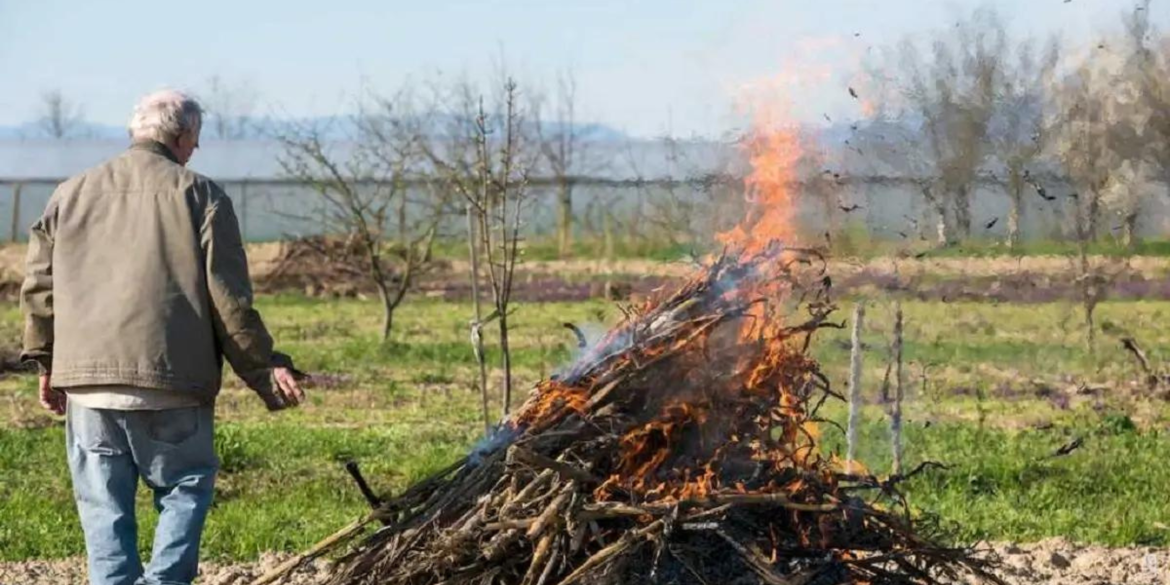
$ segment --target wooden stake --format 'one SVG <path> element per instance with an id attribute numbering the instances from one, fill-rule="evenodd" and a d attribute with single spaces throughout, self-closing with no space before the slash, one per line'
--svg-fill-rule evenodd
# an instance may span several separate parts
<path id="1" fill-rule="evenodd" d="M 862 358 L 861 334 L 865 312 L 864 303 L 858 303 L 854 309 L 851 339 L 851 354 L 848 403 L 849 401 L 849 413 L 847 433 L 846 473 L 852 474 L 854 465 L 860 419 L 861 398 Z"/>
<path id="2" fill-rule="evenodd" d="M 902 403 L 904 398 L 905 380 L 903 362 L 903 312 L 901 302 L 897 299 L 895 306 L 894 343 L 895 375 L 895 394 L 891 409 L 891 429 L 893 456 L 892 475 L 900 475 L 902 471 L 903 446 L 902 441 Z"/>
<path id="3" fill-rule="evenodd" d="M 478 240 L 477 242 L 473 205 L 468 201 L 465 209 L 467 224 L 467 233 L 469 248 L 470 270 L 470 280 L 474 319 L 471 325 L 471 340 L 478 367 L 478 383 L 481 395 L 482 407 L 486 434 L 491 432 L 492 422 L 489 406 L 486 366 L 482 336 L 482 315 L 481 302 L 479 294 L 479 278 L 480 274 Z"/>

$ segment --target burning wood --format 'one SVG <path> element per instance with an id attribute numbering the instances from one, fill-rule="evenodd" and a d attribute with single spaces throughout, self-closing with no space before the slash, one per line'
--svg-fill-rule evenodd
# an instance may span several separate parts
<path id="1" fill-rule="evenodd" d="M 965 574 L 989 578 L 983 561 L 966 551 L 942 547 L 920 532 L 892 481 L 843 472 L 843 462 L 818 450 L 818 408 L 834 392 L 806 351 L 813 332 L 828 325 L 832 307 L 818 254 L 771 245 L 746 255 L 724 255 L 676 292 L 629 311 L 626 319 L 558 376 L 540 383 L 524 404 L 489 440 L 461 461 L 382 504 L 375 518 L 388 522 L 342 559 L 332 583 L 568 585 L 588 581 L 596 583 L 928 583 Z"/>

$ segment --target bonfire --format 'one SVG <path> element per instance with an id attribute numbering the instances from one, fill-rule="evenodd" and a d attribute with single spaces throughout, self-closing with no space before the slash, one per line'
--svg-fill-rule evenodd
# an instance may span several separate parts
<path id="1" fill-rule="evenodd" d="M 878 478 L 821 450 L 818 412 L 824 401 L 838 396 L 807 351 L 817 329 L 833 327 L 831 287 L 820 252 L 780 244 L 790 234 L 789 171 L 795 158 L 794 137 L 782 131 L 758 132 L 747 145 L 755 171 L 747 184 L 754 210 L 745 223 L 721 237 L 725 249 L 676 291 L 659 291 L 640 306 L 623 307 L 625 318 L 557 375 L 539 383 L 521 407 L 468 456 L 377 507 L 376 518 L 385 524 L 341 557 L 332 581 L 336 585 L 381 584 L 516 584 L 520 585 L 627 584 L 744 584 L 929 583 L 973 577 L 995 581 L 984 559 L 970 551 L 939 545 L 931 525 L 913 516 L 896 487 L 904 477 Z"/>
<path id="2" fill-rule="evenodd" d="M 631 310 L 627 318 L 560 375 L 540 383 L 511 419 L 469 456 L 381 506 L 387 523 L 341 562 L 333 583 L 469 584 L 678 583 L 928 583 L 965 573 L 987 576 L 983 561 L 965 551 L 940 546 L 918 533 L 891 480 L 845 473 L 843 462 L 818 449 L 818 407 L 835 393 L 806 351 L 813 332 L 828 325 L 832 304 L 820 257 L 815 252 L 772 245 L 750 256 L 725 254 L 679 290 Z"/>

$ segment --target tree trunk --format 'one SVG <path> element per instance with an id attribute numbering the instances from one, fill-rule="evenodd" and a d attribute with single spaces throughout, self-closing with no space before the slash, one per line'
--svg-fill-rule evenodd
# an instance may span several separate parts
<path id="1" fill-rule="evenodd" d="M 1008 240 L 1009 248 L 1014 251 L 1018 250 L 1021 242 L 1021 224 L 1023 212 L 1023 203 L 1024 181 L 1021 173 L 1017 170 L 1012 170 L 1009 179 L 1009 186 L 1010 206 L 1007 221 Z"/>
<path id="2" fill-rule="evenodd" d="M 567 179 L 562 179 L 559 184 L 558 195 L 558 220 L 557 224 L 558 236 L 558 248 L 560 257 L 565 258 L 571 254 L 573 241 L 573 229 L 572 186 Z"/>
<path id="3" fill-rule="evenodd" d="M 1078 210 L 1078 250 L 1079 262 L 1077 267 L 1082 306 L 1084 312 L 1087 353 L 1092 358 L 1095 354 L 1095 336 L 1094 313 L 1097 301 L 1096 287 L 1094 281 L 1095 274 L 1091 267 L 1088 255 L 1088 246 L 1090 234 L 1088 230 L 1088 219 L 1082 220 L 1080 212 Z"/>
<path id="4" fill-rule="evenodd" d="M 643 234 L 639 231 L 644 225 L 643 218 L 643 197 L 641 188 L 635 188 L 633 209 L 630 217 L 628 221 L 626 239 L 628 247 L 637 250 L 639 254 L 644 253 L 645 249 L 640 238 Z"/>
<path id="5" fill-rule="evenodd" d="M 969 188 L 965 186 L 955 189 L 953 202 L 954 210 L 956 231 L 958 236 L 962 239 L 970 239 L 972 223 L 970 193 Z"/>
<path id="6" fill-rule="evenodd" d="M 385 283 L 379 282 L 377 284 L 379 295 L 383 310 L 383 320 L 381 332 L 381 341 L 385 344 L 389 339 L 393 323 L 393 313 L 395 308 L 393 300 Z"/>
<path id="7" fill-rule="evenodd" d="M 1140 237 L 1138 233 L 1138 225 L 1141 208 L 1142 197 L 1138 187 L 1132 185 L 1128 187 L 1131 191 L 1128 198 L 1122 225 L 1122 241 L 1127 250 L 1131 252 L 1135 250 L 1140 243 Z"/>
<path id="8" fill-rule="evenodd" d="M 608 268 L 612 268 L 612 264 L 615 257 L 615 237 L 613 227 L 613 218 L 611 210 L 607 208 L 603 212 L 602 222 L 603 234 L 603 254 Z"/>
<path id="9" fill-rule="evenodd" d="M 1099 236 L 1100 202 L 1100 196 L 1096 189 L 1091 189 L 1087 195 L 1088 200 L 1086 203 L 1086 218 L 1087 236 L 1090 241 L 1094 242 L 1098 241 Z"/>
<path id="10" fill-rule="evenodd" d="M 400 245 L 405 249 L 410 245 L 407 212 L 407 198 L 404 194 L 398 202 L 397 217 L 398 222 L 399 240 Z"/>
<path id="11" fill-rule="evenodd" d="M 1122 234 L 1123 245 L 1131 252 L 1135 250 L 1140 242 L 1140 238 L 1137 233 L 1138 229 L 1138 212 L 1136 209 L 1129 211 L 1123 219 Z"/>
<path id="12" fill-rule="evenodd" d="M 940 202 L 935 206 L 937 217 L 937 243 L 941 246 L 950 246 L 953 242 L 953 235 L 948 218 L 947 210 L 944 203 Z"/>
<path id="13" fill-rule="evenodd" d="M 504 378 L 503 385 L 502 412 L 502 418 L 506 419 L 510 411 L 510 407 L 512 391 L 512 372 L 510 350 L 508 335 L 507 315 L 505 311 L 501 311 L 498 319 L 503 371 Z"/>
<path id="14" fill-rule="evenodd" d="M 1096 304 L 1091 297 L 1089 292 L 1084 292 L 1083 309 L 1085 322 L 1086 340 L 1087 351 L 1090 357 L 1095 357 L 1095 320 L 1094 316 Z"/>
<path id="15" fill-rule="evenodd" d="M 920 185 L 922 193 L 927 204 L 935 212 L 936 218 L 936 230 L 937 244 L 944 247 L 951 245 L 953 238 L 953 232 L 948 212 L 946 199 L 940 196 L 936 196 L 929 185 Z"/>
<path id="16" fill-rule="evenodd" d="M 485 432 L 489 432 L 491 428 L 491 418 L 489 408 L 486 365 L 482 335 L 482 312 L 479 285 L 479 253 L 476 235 L 473 206 L 469 201 L 465 206 L 467 225 L 467 233 L 469 249 L 470 277 L 474 321 L 471 325 L 471 340 L 478 367 L 479 379 L 479 384 L 485 428 Z"/>

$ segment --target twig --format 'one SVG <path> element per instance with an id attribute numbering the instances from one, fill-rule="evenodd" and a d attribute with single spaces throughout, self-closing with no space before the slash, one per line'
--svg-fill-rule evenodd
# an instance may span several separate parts
<path id="1" fill-rule="evenodd" d="M 615 556 L 623 552 L 635 544 L 635 542 L 649 537 L 664 528 L 664 521 L 660 519 L 638 530 L 625 532 L 616 542 L 602 549 L 580 564 L 577 569 L 560 582 L 559 585 L 571 585 L 581 580 L 593 570 Z"/>
<path id="2" fill-rule="evenodd" d="M 539 468 L 553 470 L 565 478 L 576 480 L 586 484 L 599 484 L 603 481 L 584 471 L 562 462 L 554 460 L 514 444 L 509 450 L 509 458 L 515 461 L 527 464 Z"/>
<path id="3" fill-rule="evenodd" d="M 1140 346 L 1135 338 L 1131 337 L 1125 337 L 1121 339 L 1123 347 L 1133 355 L 1146 375 L 1147 385 L 1151 388 L 1157 387 L 1159 381 L 1159 377 L 1153 368 L 1146 354 Z"/>
<path id="4" fill-rule="evenodd" d="M 781 577 L 774 572 L 767 561 L 765 561 L 757 551 L 750 550 L 721 530 L 714 531 L 737 552 L 754 572 L 768 585 L 793 585 L 790 581 Z"/>
<path id="5" fill-rule="evenodd" d="M 574 324 L 570 322 L 566 322 L 561 325 L 573 332 L 577 341 L 577 347 L 582 349 L 587 347 L 587 339 L 582 330 Z"/>
<path id="6" fill-rule="evenodd" d="M 292 557 L 265 574 L 251 582 L 251 585 L 266 585 L 272 583 L 307 562 L 325 553 L 352 538 L 364 530 L 367 525 L 382 518 L 380 511 L 374 511 L 346 526 L 317 543 L 305 551 Z"/>

